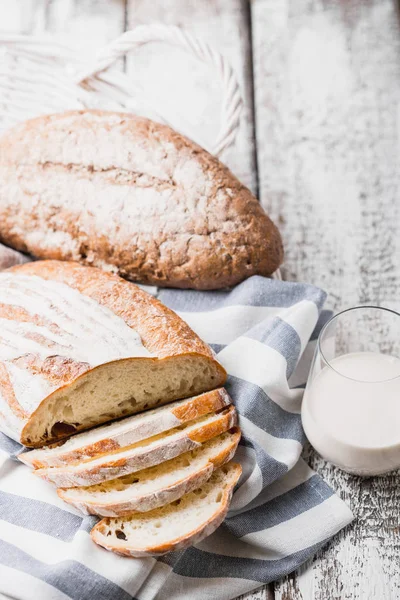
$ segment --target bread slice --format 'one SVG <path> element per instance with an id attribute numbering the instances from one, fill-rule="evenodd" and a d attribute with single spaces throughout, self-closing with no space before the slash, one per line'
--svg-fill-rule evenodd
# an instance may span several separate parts
<path id="1" fill-rule="evenodd" d="M 122 517 L 102 519 L 91 531 L 91 537 L 98 544 L 107 549 L 122 555 L 135 557 L 163 555 L 168 552 L 183 549 L 200 541 L 215 531 L 225 518 L 229 505 L 233 490 L 241 474 L 241 466 L 234 463 L 228 463 L 215 471 L 207 482 L 194 491 L 167 505 L 149 512 Z"/>
<path id="2" fill-rule="evenodd" d="M 0 429 L 26 446 L 38 447 L 70 437 L 74 433 L 172 401 L 196 395 L 219 387 L 225 383 L 226 373 L 216 360 L 212 351 L 178 316 L 140 288 L 110 273 L 73 263 L 57 261 L 38 261 L 14 267 L 0 273 Z"/>
<path id="3" fill-rule="evenodd" d="M 55 466 L 64 466 L 76 462 L 89 459 L 111 451 L 114 451 L 176 427 L 206 414 L 217 411 L 227 406 L 231 403 L 230 397 L 224 389 L 220 388 L 191 398 L 186 399 L 139 414 L 81 434 L 77 434 L 61 445 L 31 451 L 20 455 L 20 460 L 29 466 L 40 468 Z"/>
<path id="4" fill-rule="evenodd" d="M 109 453 L 100 457 L 63 467 L 53 467 L 38 469 L 34 473 L 59 487 L 89 486 L 129 474 L 165 461 L 198 447 L 204 442 L 234 427 L 237 423 L 237 415 L 233 405 L 219 412 L 202 417 L 195 421 L 137 443 L 120 450 Z"/>
<path id="5" fill-rule="evenodd" d="M 204 443 L 198 448 L 155 466 L 132 474 L 89 487 L 58 489 L 58 495 L 65 501 L 71 504 L 86 514 L 93 514 L 103 516 L 121 516 L 136 512 L 146 512 L 165 505 L 174 501 L 204 484 L 210 477 L 213 471 L 232 459 L 240 439 L 240 431 L 235 428 Z"/>
<path id="6" fill-rule="evenodd" d="M 207 289 L 229 287 L 255 274 L 268 276 L 279 267 L 283 256 L 282 244 L 279 232 L 255 197 L 219 160 L 191 141 L 164 125 L 127 113 L 86 110 L 43 116 L 28 121 L 7 132 L 0 141 L 0 241 L 40 258 L 74 260 L 115 272 L 134 281 L 172 287 Z"/>

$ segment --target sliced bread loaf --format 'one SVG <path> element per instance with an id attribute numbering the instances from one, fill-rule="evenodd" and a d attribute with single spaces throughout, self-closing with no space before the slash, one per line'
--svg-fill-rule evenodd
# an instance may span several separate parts
<path id="1" fill-rule="evenodd" d="M 200 446 L 200 444 L 234 427 L 237 423 L 237 416 L 234 406 L 232 405 L 220 412 L 202 417 L 186 425 L 182 425 L 167 432 L 162 433 L 117 451 L 112 451 L 97 458 L 62 467 L 49 467 L 34 471 L 37 475 L 59 487 L 89 486 L 132 473 L 168 460 Z"/>
<path id="2" fill-rule="evenodd" d="M 229 405 L 232 401 L 224 388 L 209 392 L 148 411 L 74 436 L 62 445 L 35 450 L 20 455 L 20 460 L 26 464 L 35 468 L 40 468 L 54 466 L 63 466 L 114 451 L 176 427 L 206 414 L 217 411 Z"/>
<path id="3" fill-rule="evenodd" d="M 39 261 L 17 266 L 0 274 L 0 429 L 24 445 L 37 447 L 66 438 L 77 432 L 166 403 L 220 387 L 225 381 L 226 373 L 216 360 L 211 350 L 178 316 L 140 288 L 110 273 L 73 263 L 57 261 Z"/>
<path id="4" fill-rule="evenodd" d="M 199 542 L 212 533 L 223 521 L 227 512 L 234 487 L 240 477 L 241 471 L 241 466 L 232 462 L 216 470 L 207 482 L 194 491 L 167 505 L 146 513 L 137 513 L 126 517 L 108 518 L 102 519 L 92 530 L 91 535 L 93 540 L 102 547 L 122 555 L 134 557 L 153 555 L 161 555 L 171 551 L 180 550 Z"/>
<path id="5" fill-rule="evenodd" d="M 73 505 L 86 514 L 94 514 L 102 516 L 121 516 L 136 512 L 147 512 L 170 503 L 203 485 L 210 477 L 214 470 L 232 459 L 240 439 L 240 431 L 236 427 L 206 442 L 196 449 L 153 467 L 93 486 L 85 487 L 58 489 L 58 495 L 65 501 Z"/>

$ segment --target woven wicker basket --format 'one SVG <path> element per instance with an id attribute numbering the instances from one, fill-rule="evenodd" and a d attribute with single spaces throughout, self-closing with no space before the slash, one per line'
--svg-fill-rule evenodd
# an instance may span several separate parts
<path id="1" fill-rule="evenodd" d="M 109 69 L 118 59 L 146 44 L 153 42 L 163 42 L 177 46 L 194 55 L 196 59 L 210 64 L 221 83 L 222 95 L 220 129 L 210 150 L 214 155 L 220 155 L 234 140 L 239 123 L 242 101 L 237 80 L 231 68 L 222 56 L 196 37 L 178 28 L 157 24 L 138 27 L 123 34 L 110 44 L 99 51 L 93 64 L 85 64 L 76 52 L 50 38 L 12 35 L 0 35 L 0 129 L 5 129 L 20 121 L 40 115 L 71 109 L 98 108 L 144 113 L 140 102 L 140 95 L 126 74 Z M 145 109 L 150 117 L 180 130 L 179 123 L 167 123 L 164 116 L 150 109 L 147 101 Z"/>

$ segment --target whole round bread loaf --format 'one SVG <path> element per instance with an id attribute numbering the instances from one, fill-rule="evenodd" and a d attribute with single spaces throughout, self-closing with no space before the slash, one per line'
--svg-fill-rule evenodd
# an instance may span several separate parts
<path id="1" fill-rule="evenodd" d="M 91 110 L 69 112 L 32 119 L 10 131 L 0 140 L 0 241 L 36 257 L 78 261 L 114 272 L 131 280 L 154 285 L 201 289 L 215 289 L 233 285 L 254 274 L 270 275 L 280 266 L 283 254 L 281 239 L 278 231 L 256 199 L 221 162 L 194 143 L 168 127 L 134 115 Z"/>

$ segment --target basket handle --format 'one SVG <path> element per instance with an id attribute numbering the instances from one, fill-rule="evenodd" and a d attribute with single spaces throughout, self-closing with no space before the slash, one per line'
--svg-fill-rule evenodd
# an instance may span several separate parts
<path id="1" fill-rule="evenodd" d="M 215 51 L 205 42 L 175 26 L 168 26 L 161 24 L 140 25 L 134 29 L 126 32 L 101 50 L 94 65 L 77 77 L 76 83 L 80 84 L 106 70 L 118 59 L 130 52 L 150 42 L 166 42 L 183 48 L 194 55 L 200 60 L 213 66 L 220 77 L 223 91 L 221 113 L 221 123 L 219 132 L 211 150 L 213 154 L 218 156 L 234 141 L 240 121 L 240 116 L 243 103 L 238 82 L 231 67 L 219 52 Z"/>

